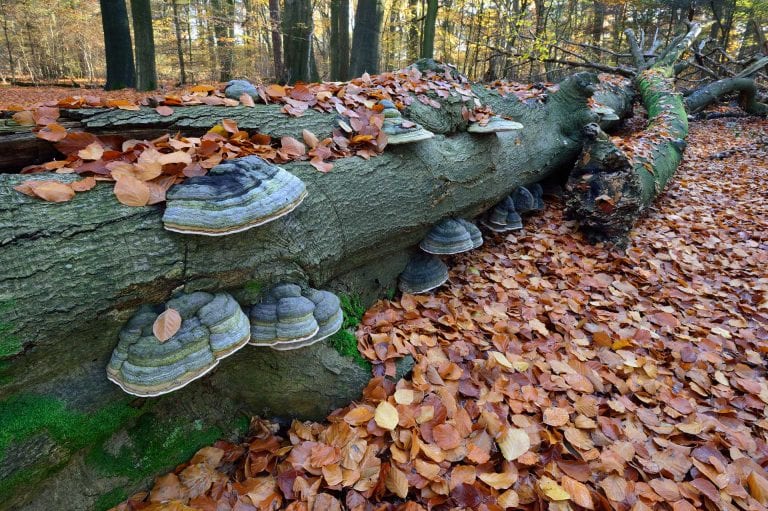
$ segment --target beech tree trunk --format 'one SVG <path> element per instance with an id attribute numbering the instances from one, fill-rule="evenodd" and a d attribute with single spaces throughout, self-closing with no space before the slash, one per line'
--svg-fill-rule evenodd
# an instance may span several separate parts
<path id="1" fill-rule="evenodd" d="M 280 32 L 281 23 L 280 18 L 280 0 L 269 0 L 269 10 L 271 29 L 270 33 L 271 37 L 273 53 L 273 63 L 275 76 L 275 80 L 282 82 L 285 80 L 285 72 L 283 62 L 282 40 Z"/>
<path id="2" fill-rule="evenodd" d="M 316 418 L 358 397 L 370 374 L 325 343 L 292 352 L 274 352 L 248 346 L 224 361 L 212 374 L 167 397 L 135 400 L 105 379 L 105 367 L 122 325 L 141 304 L 166 301 L 174 290 L 230 290 L 243 305 L 252 302 L 255 293 L 277 281 L 306 282 L 316 288 L 361 296 L 365 304 L 393 285 L 413 249 L 434 223 L 449 216 L 475 217 L 518 186 L 534 183 L 558 170 L 571 167 L 584 142 L 583 127 L 597 119 L 588 106 L 598 80 L 585 72 L 566 79 L 542 106 L 529 105 L 475 86 L 479 101 L 525 125 L 522 131 L 494 135 L 467 134 L 461 97 L 442 98 L 439 110 L 415 101 L 404 114 L 438 135 L 431 140 L 389 148 L 369 161 L 354 157 L 337 160 L 329 174 L 319 173 L 305 161 L 282 165 L 305 182 L 309 196 L 294 212 L 272 223 L 237 234 L 216 238 L 171 233 L 162 228 L 162 206 L 128 208 L 115 201 L 111 185 L 104 183 L 66 203 L 48 203 L 20 194 L 12 187 L 27 179 L 73 180 L 74 175 L 0 175 L 0 354 L 0 415 L 0 502 L 0 509 L 91 509 L 96 498 L 115 488 L 138 489 L 153 476 L 185 460 L 194 450 L 218 438 L 242 431 L 243 421 L 233 420 L 239 413 Z M 89 131 L 147 132 L 195 122 L 209 125 L 238 112 L 234 108 L 178 107 L 169 124 L 158 126 L 154 111 L 72 112 Z M 294 134 L 306 127 L 322 138 L 335 124 L 335 115 L 313 112 L 296 119 L 281 114 L 277 105 L 260 105 L 240 114 L 269 135 Z M 614 86 L 600 88 L 601 102 L 615 101 L 615 110 L 626 112 L 633 92 Z M 32 422 L 18 428 L 18 417 L 30 417 Z"/>
<path id="3" fill-rule="evenodd" d="M 157 88 L 157 76 L 156 71 L 154 38 L 152 22 L 152 14 L 150 0 L 131 0 L 131 10 L 133 22 L 135 52 L 136 62 L 136 86 L 139 91 L 149 91 Z"/>
<path id="4" fill-rule="evenodd" d="M 111 90 L 135 87 L 134 61 L 128 17 L 125 0 L 100 0 L 101 14 L 104 35 L 107 70 L 107 77 L 105 89 Z"/>
<path id="5" fill-rule="evenodd" d="M 311 0 L 285 0 L 283 12 L 283 32 L 285 65 L 288 83 L 304 82 L 309 83 L 318 79 L 312 44 L 313 20 L 313 12 Z"/>
<path id="6" fill-rule="evenodd" d="M 350 71 L 353 76 L 359 76 L 365 73 L 374 74 L 379 72 L 380 38 L 381 26 L 383 19 L 383 8 L 381 0 L 358 0 L 355 18 L 351 56 Z"/>
<path id="7" fill-rule="evenodd" d="M 349 15 L 350 9 L 349 0 L 331 0 L 331 27 L 330 46 L 331 50 L 330 55 L 330 78 L 334 81 L 340 81 L 349 79 L 350 49 L 349 25 L 350 19 Z"/>

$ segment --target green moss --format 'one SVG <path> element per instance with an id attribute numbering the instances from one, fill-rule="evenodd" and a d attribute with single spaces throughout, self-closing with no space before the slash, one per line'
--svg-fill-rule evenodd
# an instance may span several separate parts
<path id="1" fill-rule="evenodd" d="M 341 303 L 341 307 L 344 314 L 344 322 L 342 328 L 344 329 L 357 327 L 361 321 L 366 309 L 362 304 L 358 296 L 340 294 L 339 297 Z"/>
<path id="2" fill-rule="evenodd" d="M 61 445 L 72 451 L 85 447 L 94 441 L 105 437 L 113 432 L 128 419 L 141 412 L 127 405 L 127 401 L 112 403 L 90 414 L 68 409 L 65 402 L 50 396 L 24 394 L 14 396 L 0 403 L 0 460 L 4 455 L 6 448 L 13 442 L 20 442 L 44 432 Z"/>
<path id="3" fill-rule="evenodd" d="M 248 292 L 256 295 L 261 294 L 264 285 L 260 282 L 255 280 L 252 280 L 248 282 L 242 287 Z"/>
<path id="4" fill-rule="evenodd" d="M 18 354 L 22 351 L 23 346 L 21 340 L 18 336 L 11 334 L 13 327 L 11 323 L 4 321 L 0 321 L 0 359 Z M 9 313 L 16 307 L 15 300 L 5 300 L 0 302 L 0 315 Z"/>
<path id="5" fill-rule="evenodd" d="M 129 493 L 125 488 L 119 487 L 113 489 L 107 493 L 100 496 L 95 503 L 94 507 L 96 511 L 105 511 L 115 506 L 129 497 Z"/>
<path id="6" fill-rule="evenodd" d="M 153 413 L 147 413 L 139 418 L 136 424 L 129 432 L 130 440 L 114 452 L 101 445 L 92 450 L 87 457 L 87 462 L 100 472 L 109 476 L 126 476 L 133 482 L 169 469 L 187 460 L 200 448 L 213 443 L 222 436 L 222 432 L 218 427 L 206 426 L 200 421 L 188 422 L 160 419 Z"/>
<path id="7" fill-rule="evenodd" d="M 386 290 L 385 297 L 390 301 L 394 300 L 396 293 L 396 288 L 392 287 L 391 287 Z"/>
<path id="8" fill-rule="evenodd" d="M 357 344 L 357 339 L 354 333 L 346 329 L 342 329 L 329 338 L 330 345 L 343 356 L 352 358 L 359 366 L 368 371 L 371 371 L 371 364 L 363 358 L 358 349 Z"/>

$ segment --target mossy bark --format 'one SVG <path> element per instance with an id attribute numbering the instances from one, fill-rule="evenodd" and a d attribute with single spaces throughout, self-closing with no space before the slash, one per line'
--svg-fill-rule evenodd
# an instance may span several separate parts
<path id="1" fill-rule="evenodd" d="M 0 301 L 14 304 L 0 312 L 3 335 L 15 338 L 8 362 L 0 362 L 0 407 L 24 394 L 56 399 L 71 413 L 97 413 L 109 402 L 136 409 L 106 429 L 105 440 L 91 443 L 65 442 L 60 460 L 46 472 L 45 457 L 23 452 L 8 465 L 13 472 L 35 471 L 28 484 L 6 485 L 0 509 L 41 509 L 48 504 L 60 509 L 89 509 L 100 496 L 118 487 L 135 488 L 154 472 L 170 467 L 203 441 L 238 430 L 229 420 L 238 413 L 321 419 L 327 412 L 358 397 L 371 374 L 324 342 L 298 351 L 277 353 L 249 346 L 227 359 L 210 375 L 171 395 L 155 399 L 131 401 L 105 378 L 104 369 L 120 328 L 141 303 L 166 301 L 174 290 L 229 290 L 244 304 L 275 281 L 291 280 L 362 297 L 365 305 L 392 288 L 411 251 L 433 224 L 448 216 L 472 217 L 487 209 L 517 186 L 530 184 L 573 164 L 584 142 L 583 126 L 596 120 L 587 103 L 597 82 L 593 74 L 571 76 L 543 105 L 530 105 L 478 88 L 481 100 L 526 126 L 521 132 L 480 136 L 464 132 L 460 101 L 432 113 L 414 106 L 410 112 L 438 135 L 433 139 L 412 145 L 389 147 L 384 154 L 368 160 L 349 158 L 338 160 L 330 173 L 320 174 L 305 161 L 284 165 L 307 184 L 309 196 L 299 208 L 274 223 L 220 239 L 182 235 L 163 230 L 160 206 L 132 208 L 118 204 L 109 184 L 102 184 L 67 203 L 51 204 L 19 194 L 12 187 L 25 179 L 72 180 L 72 176 L 40 176 L 0 175 L 0 266 Z M 169 427 L 197 425 L 207 434 L 196 437 L 191 429 L 180 433 L 201 440 L 162 452 L 166 466 L 133 458 L 121 448 L 130 437 L 137 454 L 151 448 L 141 445 L 148 413 Z M 262 124 L 270 135 L 297 129 L 303 119 L 331 127 L 332 115 L 292 119 L 275 115 L 276 123 Z M 28 429 L 16 430 L 10 441 L 16 446 L 30 440 Z M 109 112 L 111 121 L 120 125 L 129 113 Z M 49 427 L 39 427 L 41 436 L 59 444 Z M 106 471 L 104 451 L 114 458 Z M 128 475 L 114 466 L 133 467 Z M 232 117 L 228 108 L 218 117 Z"/>

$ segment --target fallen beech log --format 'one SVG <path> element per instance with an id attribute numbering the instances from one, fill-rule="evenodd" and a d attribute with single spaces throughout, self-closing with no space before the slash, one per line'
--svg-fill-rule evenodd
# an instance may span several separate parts
<path id="1" fill-rule="evenodd" d="M 651 67 L 640 72 L 635 80 L 636 87 L 648 112 L 649 122 L 645 131 L 633 137 L 630 143 L 633 154 L 618 146 L 597 127 L 590 127 L 587 131 L 592 140 L 585 148 L 569 178 L 566 188 L 566 205 L 569 216 L 576 219 L 591 240 L 614 242 L 621 246 L 627 244 L 629 232 L 636 221 L 663 189 L 676 170 L 681 160 L 688 131 L 687 115 L 681 95 L 674 90 L 673 75 L 674 63 L 700 33 L 701 27 L 694 24 L 690 30 Z M 639 62 L 637 68 L 644 69 L 644 63 Z"/>
<path id="2" fill-rule="evenodd" d="M 740 107 L 747 113 L 753 115 L 763 115 L 768 113 L 768 105 L 757 101 L 757 87 L 753 79 L 747 78 L 726 78 L 712 83 L 697 90 L 690 94 L 685 100 L 685 105 L 688 111 L 693 114 L 700 112 L 713 103 L 717 101 L 723 96 L 736 92 L 739 92 L 738 102 Z"/>
<path id="3" fill-rule="evenodd" d="M 245 305 L 274 281 L 295 281 L 360 297 L 365 303 L 394 286 L 394 279 L 405 266 L 409 253 L 435 222 L 450 216 L 472 217 L 489 208 L 517 186 L 531 184 L 560 169 L 571 167 L 584 142 L 583 126 L 598 120 L 587 103 L 598 83 L 594 75 L 584 73 L 569 77 L 541 106 L 477 89 L 481 102 L 525 125 L 521 131 L 492 135 L 475 135 L 462 131 L 461 100 L 445 102 L 439 110 L 420 105 L 407 113 L 439 134 L 431 140 L 386 149 L 382 155 L 366 160 L 357 157 L 337 160 L 332 171 L 323 175 L 304 161 L 283 166 L 304 181 L 309 195 L 296 210 L 272 223 L 237 234 L 215 238 L 170 233 L 162 228 L 162 206 L 131 208 L 118 204 L 108 183 L 64 203 L 48 203 L 17 193 L 12 187 L 27 179 L 74 179 L 66 175 L 0 175 L 0 353 L 8 359 L 0 363 L 0 509 L 88 509 L 95 506 L 96 496 L 139 488 L 152 476 L 186 459 L 196 449 L 220 437 L 238 434 L 251 414 L 316 418 L 358 397 L 370 374 L 326 343 L 283 353 L 248 346 L 222 362 L 212 374 L 161 398 L 134 399 L 106 380 L 105 369 L 119 330 L 140 304 L 165 302 L 174 290 L 227 290 Z M 619 87 L 601 92 L 617 112 L 625 112 L 632 92 Z M 301 127 L 302 118 L 281 117 L 278 122 Z M 333 124 L 332 114 L 312 125 Z M 278 128 L 256 120 L 265 131 Z"/>

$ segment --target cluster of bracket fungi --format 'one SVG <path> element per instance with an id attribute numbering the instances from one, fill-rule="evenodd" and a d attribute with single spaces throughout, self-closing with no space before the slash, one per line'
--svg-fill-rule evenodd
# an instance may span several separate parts
<path id="1" fill-rule="evenodd" d="M 343 315 L 339 298 L 333 293 L 289 283 L 278 283 L 262 295 L 259 301 L 244 311 L 234 297 L 224 292 L 214 294 L 206 292 L 178 293 L 164 305 L 143 305 L 124 326 L 107 368 L 107 378 L 129 394 L 145 397 L 157 396 L 174 391 L 207 374 L 224 358 L 249 344 L 279 350 L 299 349 L 321 341 L 336 333 L 342 327 Z M 171 188 L 167 194 L 167 206 L 162 219 L 165 229 L 184 234 L 220 236 L 241 232 L 272 221 L 293 211 L 308 196 L 305 184 L 291 173 L 256 156 L 249 156 L 228 161 L 212 168 L 206 176 L 193 177 Z M 421 251 L 413 256 L 399 278 L 399 289 L 407 293 L 424 293 L 448 281 L 448 268 L 438 256 L 459 253 L 478 248 L 484 241 L 476 224 L 464 219 L 448 218 L 433 227 L 419 246 Z M 523 228 L 519 214 L 543 208 L 541 187 L 535 184 L 530 190 L 520 187 L 487 214 L 481 223 L 496 232 Z M 415 123 L 404 119 L 392 101 L 382 100 L 383 127 L 390 145 L 405 144 L 433 138 L 434 134 Z M 168 340 L 160 341 L 152 331 L 159 314 L 168 309 L 176 310 L 182 320 L 178 329 Z M 486 123 L 471 123 L 467 131 L 480 134 L 519 130 L 522 124 L 492 116 Z M 230 83 L 231 94 L 254 92 L 238 81 Z"/>

